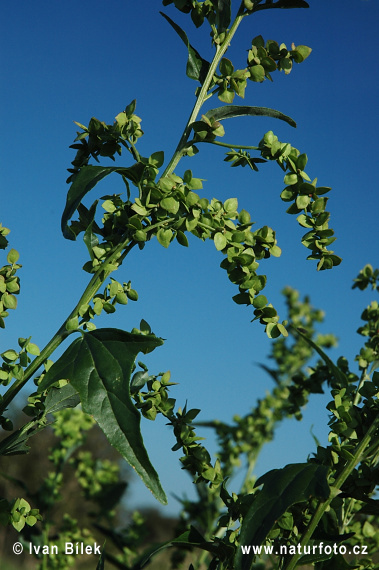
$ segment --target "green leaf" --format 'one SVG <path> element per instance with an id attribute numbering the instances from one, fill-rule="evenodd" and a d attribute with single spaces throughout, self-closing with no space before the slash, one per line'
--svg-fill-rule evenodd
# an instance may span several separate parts
<path id="1" fill-rule="evenodd" d="M 330 491 L 327 480 L 328 467 L 321 465 L 306 463 L 290 464 L 283 468 L 270 471 L 258 479 L 255 486 L 264 485 L 262 490 L 255 497 L 243 520 L 240 535 L 240 544 L 247 545 L 253 544 L 257 546 L 261 545 L 277 520 L 285 513 L 288 508 L 294 504 L 308 500 L 311 495 L 325 501 L 329 496 Z M 235 570 L 247 570 L 251 569 L 253 555 L 243 555 L 241 549 L 238 548 L 235 561 Z"/>
<path id="2" fill-rule="evenodd" d="M 15 277 L 10 278 L 12 279 L 8 279 L 6 284 L 4 280 L 0 278 L 0 292 L 5 292 L 6 289 L 9 293 L 16 293 L 20 290 L 20 286 L 17 278 Z"/>
<path id="3" fill-rule="evenodd" d="M 2 302 L 4 306 L 4 308 L 13 310 L 17 308 L 17 298 L 13 295 L 8 293 L 4 293 L 2 296 Z"/>
<path id="4" fill-rule="evenodd" d="M 173 236 L 173 234 L 172 230 L 160 228 L 157 233 L 157 237 L 158 241 L 163 247 L 168 248 L 169 245 Z"/>
<path id="5" fill-rule="evenodd" d="M 138 293 L 134 289 L 130 289 L 126 291 L 126 293 L 128 298 L 133 301 L 137 301 L 138 299 Z M 126 304 L 125 302 L 124 304 Z"/>
<path id="6" fill-rule="evenodd" d="M 296 184 L 298 180 L 298 178 L 297 174 L 293 173 L 289 173 L 285 175 L 284 179 L 284 183 L 289 186 Z"/>
<path id="7" fill-rule="evenodd" d="M 235 231 L 234 233 L 233 231 L 231 238 L 234 243 L 242 243 L 245 241 L 246 237 L 246 236 L 245 232 L 241 231 Z"/>
<path id="8" fill-rule="evenodd" d="M 234 91 L 231 89 L 223 89 L 218 92 L 218 96 L 219 100 L 225 103 L 232 103 L 234 99 L 235 95 Z"/>
<path id="9" fill-rule="evenodd" d="M 88 165 L 82 168 L 76 176 L 68 191 L 66 203 L 62 217 L 61 226 L 64 237 L 71 240 L 75 240 L 76 237 L 72 230 L 68 227 L 68 222 L 78 207 L 84 197 L 97 183 L 116 169 L 115 167 L 105 167 Z"/>
<path id="10" fill-rule="evenodd" d="M 263 38 L 262 35 L 257 35 L 259 36 L 254 37 L 252 41 L 252 45 L 263 48 L 265 47 L 265 43 Z"/>
<path id="11" fill-rule="evenodd" d="M 134 235 L 133 238 L 138 242 L 145 242 L 147 239 L 147 235 L 145 231 L 141 230 L 137 230 Z"/>
<path id="12" fill-rule="evenodd" d="M 198 225 L 198 221 L 197 218 L 191 217 L 187 217 L 186 220 L 186 229 L 191 232 L 195 230 L 196 226 Z"/>
<path id="13" fill-rule="evenodd" d="M 140 415 L 130 398 L 130 378 L 136 357 L 139 352 L 146 353 L 163 344 L 163 340 L 154 335 L 132 334 L 121 330 L 104 328 L 86 333 L 72 343 L 64 353 L 53 365 L 45 375 L 38 389 L 43 391 L 60 379 L 68 379 L 80 396 L 83 411 L 93 416 L 113 447 L 117 449 L 125 460 L 135 469 L 145 484 L 159 501 L 166 505 L 167 500 L 156 472 L 151 464 L 143 443 L 140 427 Z"/>
<path id="14" fill-rule="evenodd" d="M 80 402 L 80 398 L 78 393 L 72 385 L 68 383 L 61 388 L 52 387 L 48 392 L 45 401 L 45 414 L 54 413 L 62 409 L 67 408 L 73 408 L 77 406 Z"/>
<path id="15" fill-rule="evenodd" d="M 113 172 L 123 175 L 135 183 L 142 174 L 145 166 L 139 162 L 131 167 L 126 168 L 114 167 L 107 167 L 88 165 L 82 168 L 75 177 L 68 192 L 64 211 L 62 216 L 61 225 L 62 232 L 65 238 L 75 241 L 76 237 L 75 233 L 69 228 L 68 223 L 84 197 L 99 182 L 104 178 Z"/>
<path id="16" fill-rule="evenodd" d="M 331 191 L 331 188 L 329 187 L 317 187 L 316 191 L 317 195 L 322 195 Z"/>
<path id="17" fill-rule="evenodd" d="M 304 195 L 299 195 L 296 199 L 296 205 L 298 209 L 304 209 L 310 204 L 311 200 L 312 199 L 308 196 Z M 289 176 L 298 176 L 296 175 L 286 175 Z"/>
<path id="18" fill-rule="evenodd" d="M 150 164 L 158 168 L 159 168 L 163 165 L 164 161 L 164 152 L 162 151 L 158 151 L 154 153 L 149 157 L 149 164 Z"/>
<path id="19" fill-rule="evenodd" d="M 238 206 L 238 202 L 237 198 L 229 198 L 224 202 L 224 206 L 225 212 L 229 213 L 234 212 L 237 210 Z"/>
<path id="20" fill-rule="evenodd" d="M 303 61 L 309 57 L 313 49 L 307 46 L 296 46 L 295 50 L 294 51 L 300 54 L 300 55 L 302 59 L 301 61 Z"/>
<path id="21" fill-rule="evenodd" d="M 134 211 L 140 216 L 144 217 L 148 215 L 148 210 L 142 205 L 141 204 L 138 198 L 136 198 L 136 200 L 133 204 L 131 208 Z M 139 203 L 137 201 L 138 199 Z"/>
<path id="22" fill-rule="evenodd" d="M 12 525 L 16 531 L 21 532 L 25 525 L 25 518 L 23 517 L 21 517 L 18 521 L 14 520 L 12 521 Z"/>
<path id="23" fill-rule="evenodd" d="M 296 63 L 300 63 L 304 61 L 310 54 L 313 51 L 310 47 L 302 45 L 295 47 L 291 52 L 293 59 Z"/>
<path id="24" fill-rule="evenodd" d="M 121 291 L 117 293 L 115 297 L 117 303 L 124 305 L 126 305 L 128 302 L 128 297 L 125 292 L 122 291 L 121 293 Z"/>
<path id="25" fill-rule="evenodd" d="M 320 213 L 325 211 L 327 200 L 328 202 L 328 198 L 326 197 L 322 197 L 324 198 L 317 198 L 312 205 L 312 209 L 311 207 L 313 213 Z"/>
<path id="26" fill-rule="evenodd" d="M 270 322 L 266 325 L 266 333 L 269 339 L 270 338 L 278 338 L 280 335 L 281 334 L 277 324 L 278 323 Z"/>
<path id="27" fill-rule="evenodd" d="M 229 59 L 225 58 L 222 58 L 219 65 L 221 75 L 226 76 L 230 76 L 232 75 L 234 71 L 234 67 L 232 63 Z"/>
<path id="28" fill-rule="evenodd" d="M 143 370 L 144 371 L 139 371 L 134 374 L 131 380 L 130 389 L 131 389 L 131 393 L 135 393 L 141 390 L 146 383 L 149 379 L 150 377 L 147 371 Z"/>
<path id="29" fill-rule="evenodd" d="M 84 242 L 88 250 L 91 260 L 95 259 L 94 258 L 94 255 L 93 250 L 95 247 L 99 245 L 99 241 L 96 235 L 93 231 L 93 227 L 94 221 L 92 221 L 88 226 L 84 234 L 83 239 Z"/>
<path id="30" fill-rule="evenodd" d="M 279 323 L 277 323 L 277 327 L 279 331 L 284 337 L 288 337 L 288 332 L 286 328 L 283 324 Z"/>
<path id="31" fill-rule="evenodd" d="M 186 34 L 171 18 L 162 12 L 159 13 L 164 17 L 177 33 L 187 47 L 188 51 L 188 58 L 186 70 L 186 73 L 189 78 L 199 81 L 202 85 L 208 72 L 210 66 L 209 62 L 203 59 L 197 51 L 190 44 Z"/>
<path id="32" fill-rule="evenodd" d="M 225 248 L 227 243 L 227 240 L 224 234 L 220 232 L 217 232 L 214 237 L 214 243 L 217 250 L 219 251 Z"/>
<path id="33" fill-rule="evenodd" d="M 191 207 L 198 203 L 199 199 L 199 196 L 195 193 L 191 191 L 187 193 L 186 200 L 186 205 L 189 207 Z M 196 180 L 195 178 L 194 180 Z"/>
<path id="34" fill-rule="evenodd" d="M 217 0 L 216 17 L 216 23 L 217 31 L 220 33 L 228 29 L 231 19 L 231 0 Z"/>
<path id="35" fill-rule="evenodd" d="M 255 65 L 249 68 L 250 75 L 250 79 L 255 82 L 263 82 L 265 78 L 265 70 L 263 66 L 261 65 Z"/>
<path id="36" fill-rule="evenodd" d="M 267 298 L 263 295 L 258 295 L 258 296 L 254 298 L 253 303 L 252 303 L 255 308 L 260 309 L 267 305 Z"/>
<path id="37" fill-rule="evenodd" d="M 296 123 L 293 119 L 274 109 L 263 107 L 248 106 L 230 105 L 226 105 L 224 106 L 209 110 L 205 115 L 208 119 L 214 118 L 215 121 L 242 116 L 265 116 L 283 120 L 293 127 L 296 127 Z"/>
<path id="38" fill-rule="evenodd" d="M 274 59 L 269 56 L 267 56 L 261 58 L 261 63 L 263 66 L 267 75 L 267 72 L 272 72 L 276 70 L 277 69 L 277 65 Z"/>
<path id="39" fill-rule="evenodd" d="M 26 346 L 26 349 L 28 353 L 35 356 L 39 356 L 40 355 L 40 351 L 39 348 L 36 344 L 29 342 L 28 343 Z"/>
<path id="40" fill-rule="evenodd" d="M 26 443 L 30 437 L 34 435 L 46 427 L 47 426 L 39 424 L 34 420 L 29 422 L 19 429 L 15 431 L 9 436 L 1 441 L 0 446 L 0 455 L 17 455 L 26 454 L 30 452 L 30 447 Z"/>
<path id="41" fill-rule="evenodd" d="M 192 189 L 193 190 L 198 190 L 203 188 L 202 179 L 192 177 L 190 183 L 187 184 L 188 188 Z"/>
<path id="42" fill-rule="evenodd" d="M 130 104 L 126 106 L 125 111 L 126 116 L 130 118 L 134 114 L 136 107 L 136 101 L 134 98 Z"/>
<path id="43" fill-rule="evenodd" d="M 18 356 L 18 354 L 15 350 L 11 349 L 9 349 L 1 354 L 2 357 L 8 360 L 12 361 L 17 360 Z"/>
<path id="44" fill-rule="evenodd" d="M 306 154 L 304 153 L 297 157 L 296 164 L 298 169 L 302 171 L 303 171 L 308 161 L 308 158 Z"/>
<path id="45" fill-rule="evenodd" d="M 187 236 L 182 232 L 183 231 L 178 230 L 176 236 L 176 238 L 179 244 L 185 247 L 188 247 L 189 245 Z"/>
<path id="46" fill-rule="evenodd" d="M 143 319 L 140 322 L 140 331 L 146 334 L 151 334 L 151 328 L 148 322 Z M 147 351 L 147 352 L 151 352 L 155 347 L 152 348 Z"/>
<path id="47" fill-rule="evenodd" d="M 240 293 L 232 297 L 233 301 L 237 304 L 241 304 L 249 305 L 250 303 L 250 297 L 248 293 L 244 292 L 245 293 Z"/>
<path id="48" fill-rule="evenodd" d="M 7 256 L 7 260 L 9 264 L 14 264 L 18 261 L 19 257 L 19 253 L 14 249 L 13 248 L 8 252 Z"/>
<path id="49" fill-rule="evenodd" d="M 282 252 L 281 248 L 279 246 L 275 245 L 270 248 L 270 254 L 275 257 L 280 257 Z"/>
<path id="50" fill-rule="evenodd" d="M 160 203 L 161 207 L 167 211 L 171 213 L 175 214 L 178 212 L 179 208 L 179 202 L 172 197 L 172 195 L 161 200 Z"/>
<path id="51" fill-rule="evenodd" d="M 300 214 L 297 218 L 298 223 L 303 227 L 308 228 L 313 228 L 314 226 L 311 222 L 312 218 L 304 214 Z"/>

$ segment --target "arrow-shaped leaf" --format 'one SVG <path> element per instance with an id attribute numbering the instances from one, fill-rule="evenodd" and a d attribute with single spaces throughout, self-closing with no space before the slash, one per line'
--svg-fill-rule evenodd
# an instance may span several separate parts
<path id="1" fill-rule="evenodd" d="M 282 120 L 286 122 L 293 127 L 296 127 L 296 123 L 293 119 L 279 111 L 270 108 L 262 107 L 248 106 L 226 105 L 225 106 L 210 110 L 204 115 L 209 119 L 213 118 L 214 120 L 219 121 L 225 119 L 243 116 L 266 116 Z"/>
<path id="2" fill-rule="evenodd" d="M 209 62 L 203 59 L 200 55 L 195 48 L 192 47 L 185 32 L 168 16 L 162 12 L 159 13 L 164 17 L 177 33 L 187 47 L 188 51 L 188 58 L 186 70 L 186 73 L 189 78 L 199 81 L 202 85 L 208 72 L 210 66 Z"/>
<path id="3" fill-rule="evenodd" d="M 99 182 L 114 171 L 126 177 L 134 183 L 136 183 L 144 170 L 144 165 L 141 163 L 137 163 L 129 167 L 107 167 L 88 165 L 81 168 L 70 187 L 67 196 L 65 208 L 62 216 L 61 225 L 62 232 L 65 238 L 75 241 L 76 237 L 68 225 L 69 221 L 81 202 L 84 196 Z"/>
<path id="4" fill-rule="evenodd" d="M 308 500 L 311 495 L 325 500 L 329 497 L 330 491 L 327 480 L 328 467 L 310 463 L 290 464 L 283 468 L 270 471 L 257 480 L 256 486 L 263 484 L 263 488 L 253 501 L 242 523 L 240 537 L 240 544 L 260 546 L 275 523 L 286 511 L 291 505 Z M 240 548 L 236 553 L 235 570 L 250 570 L 252 563 L 253 556 L 243 554 Z"/>
<path id="5" fill-rule="evenodd" d="M 66 239 L 75 240 L 76 238 L 75 234 L 72 232 L 68 226 L 68 222 L 78 207 L 84 197 L 97 183 L 116 169 L 115 167 L 105 167 L 88 165 L 82 168 L 76 176 L 68 191 L 65 208 L 62 216 L 61 225 L 62 233 Z"/>
<path id="6" fill-rule="evenodd" d="M 163 340 L 154 335 L 132 334 L 121 330 L 104 328 L 85 333 L 81 338 L 75 340 L 47 372 L 38 388 L 43 391 L 60 379 L 67 379 L 79 394 L 84 412 L 92 415 L 112 445 L 137 472 L 145 484 L 162 504 L 166 504 L 167 500 L 156 472 L 151 464 L 143 443 L 140 427 L 140 415 L 130 398 L 130 378 L 136 357 L 139 352 L 146 353 L 163 344 Z"/>
<path id="7" fill-rule="evenodd" d="M 226 31 L 229 26 L 231 19 L 231 0 L 218 0 L 217 5 L 216 26 L 219 33 Z"/>

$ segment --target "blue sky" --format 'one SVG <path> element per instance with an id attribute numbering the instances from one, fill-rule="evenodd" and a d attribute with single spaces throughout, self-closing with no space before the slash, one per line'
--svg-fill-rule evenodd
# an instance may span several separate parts
<path id="1" fill-rule="evenodd" d="M 159 2 L 130 2 L 126 0 L 53 2 L 42 0 L 34 4 L 21 0 L 2 5 L 0 44 L 2 77 L 1 100 L 1 223 L 11 229 L 10 244 L 20 252 L 22 290 L 17 311 L 8 318 L 0 342 L 0 352 L 17 345 L 17 338 L 30 336 L 42 348 L 70 311 L 89 278 L 81 269 L 87 258 L 84 243 L 64 240 L 60 232 L 60 220 L 68 188 L 64 181 L 75 152 L 68 148 L 76 134 L 75 120 L 87 124 L 92 115 L 108 123 L 134 98 L 145 134 L 138 146 L 145 157 L 161 149 L 169 161 L 193 104 L 196 84 L 185 76 L 186 48 L 158 11 L 163 10 L 186 30 L 191 42 L 206 59 L 213 56 L 206 24 L 197 31 L 188 18 L 171 7 L 163 8 Z M 367 262 L 378 267 L 378 194 L 376 177 L 378 117 L 377 28 L 379 5 L 375 0 L 310 0 L 310 10 L 266 10 L 244 21 L 228 53 L 236 68 L 244 67 L 251 39 L 260 33 L 265 39 L 312 46 L 312 55 L 287 77 L 276 72 L 273 83 L 249 83 L 245 98 L 234 103 L 272 107 L 296 119 L 297 129 L 269 118 L 236 119 L 225 122 L 225 142 L 256 145 L 268 129 L 309 155 L 307 174 L 333 189 L 327 206 L 336 235 L 335 250 L 344 262 L 332 271 L 317 272 L 300 241 L 303 232 L 279 198 L 283 186 L 283 174 L 275 164 L 262 165 L 259 173 L 229 167 L 221 149 L 203 145 L 200 154 L 179 164 L 177 174 L 191 168 L 195 176 L 205 179 L 202 196 L 220 198 L 237 197 L 241 208 L 249 210 L 258 227 L 266 224 L 276 230 L 283 257 L 270 259 L 261 267 L 268 277 L 267 296 L 283 315 L 280 290 L 288 284 L 311 296 L 314 305 L 325 310 L 327 318 L 321 330 L 335 333 L 341 341 L 334 357 L 344 354 L 352 361 L 361 343 L 356 331 L 363 308 L 370 302 L 373 294 L 351 291 L 351 281 Z M 256 365 L 266 357 L 271 345 L 259 323 L 251 323 L 251 310 L 234 304 L 231 298 L 237 292 L 219 265 L 222 258 L 211 243 L 198 242 L 193 238 L 188 249 L 172 244 L 167 251 L 153 241 L 142 253 L 134 252 L 120 270 L 119 281 L 131 280 L 141 299 L 97 323 L 129 330 L 145 318 L 156 334 L 168 340 L 146 359 L 152 373 L 171 369 L 173 381 L 180 382 L 171 392 L 179 404 L 203 409 L 199 419 L 229 420 L 236 413 L 245 414 L 272 385 Z M 303 425 L 290 420 L 281 427 L 274 442 L 265 450 L 257 466 L 258 474 L 293 461 L 303 461 L 314 448 L 309 426 L 324 444 L 327 436 L 325 404 L 330 400 L 327 394 L 308 406 Z M 143 424 L 146 445 L 167 493 L 193 492 L 170 447 L 175 441 L 163 421 Z M 138 483 L 133 484 L 130 503 L 154 504 L 151 495 Z M 123 191 L 117 180 L 110 179 L 93 192 L 95 197 Z M 178 506 L 172 498 L 165 512 L 175 512 Z M 213 99 L 205 109 L 219 105 Z"/>

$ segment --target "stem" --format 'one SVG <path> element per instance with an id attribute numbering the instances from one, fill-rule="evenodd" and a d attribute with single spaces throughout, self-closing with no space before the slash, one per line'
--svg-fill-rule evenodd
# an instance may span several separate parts
<path id="1" fill-rule="evenodd" d="M 196 119 L 202 106 L 208 97 L 208 91 L 219 62 L 227 50 L 236 31 L 243 18 L 247 14 L 243 14 L 240 10 L 235 19 L 222 44 L 216 48 L 216 53 L 211 63 L 206 77 L 200 91 L 181 138 L 174 153 L 161 178 L 165 177 L 172 173 L 180 160 L 181 159 L 192 128 L 191 125 Z"/>
<path id="2" fill-rule="evenodd" d="M 254 453 L 254 458 L 248 458 L 248 467 L 242 484 L 240 488 L 240 494 L 245 494 L 249 492 L 247 486 L 249 482 L 251 482 L 257 459 L 263 445 Z"/>
<path id="3" fill-rule="evenodd" d="M 365 454 L 365 449 L 368 445 L 372 437 L 379 426 L 379 415 L 373 422 L 357 447 L 353 458 L 349 460 L 335 482 L 332 487 L 330 496 L 326 501 L 319 504 L 313 516 L 307 529 L 303 535 L 300 544 L 300 551 L 308 543 L 320 520 L 332 501 L 338 494 L 343 484 L 354 469 L 363 459 L 367 452 Z M 283 567 L 286 570 L 293 570 L 297 565 L 298 561 L 302 554 L 298 552 L 290 558 L 288 564 Z M 378 447 L 378 443 L 376 440 L 374 447 Z M 369 446 L 370 451 L 373 447 L 373 446 Z"/>
<path id="4" fill-rule="evenodd" d="M 26 368 L 22 379 L 16 380 L 4 395 L 0 407 L 0 414 L 3 413 L 9 404 L 28 381 L 56 349 L 71 333 L 76 331 L 66 329 L 66 325 L 69 320 L 79 315 L 79 310 L 82 305 L 88 304 L 107 278 L 112 272 L 112 270 L 106 270 L 103 268 L 115 261 L 121 264 L 125 255 L 134 247 L 135 242 L 128 243 L 129 239 L 126 238 L 112 250 L 100 266 L 89 282 L 86 288 L 75 307 L 52 338 L 43 349 L 38 357 L 33 360 L 30 365 Z M 121 257 L 119 254 L 124 248 L 126 252 Z"/>

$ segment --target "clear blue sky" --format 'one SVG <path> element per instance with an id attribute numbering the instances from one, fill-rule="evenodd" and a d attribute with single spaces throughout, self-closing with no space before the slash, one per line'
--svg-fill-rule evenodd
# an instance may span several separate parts
<path id="1" fill-rule="evenodd" d="M 171 7 L 163 8 L 160 2 L 132 2 L 125 0 L 68 0 L 61 2 L 20 0 L 1 4 L 1 82 L 1 223 L 11 229 L 10 244 L 20 252 L 22 289 L 18 310 L 7 319 L 0 343 L 0 352 L 17 345 L 17 338 L 30 336 L 42 348 L 68 314 L 89 278 L 81 269 L 87 258 L 85 245 L 64 240 L 60 232 L 60 219 L 68 188 L 64 181 L 75 152 L 68 148 L 75 136 L 74 120 L 87 124 L 92 115 L 108 123 L 135 97 L 145 134 L 138 146 L 145 156 L 162 149 L 168 161 L 193 105 L 196 84 L 185 76 L 186 48 L 159 13 L 162 9 L 186 29 L 190 40 L 206 59 L 212 56 L 207 26 L 196 31 L 189 19 Z M 275 229 L 283 257 L 261 264 L 268 277 L 267 297 L 278 309 L 282 308 L 280 290 L 288 284 L 311 296 L 314 305 L 327 311 L 324 332 L 334 332 L 341 340 L 334 357 L 344 353 L 352 361 L 361 343 L 356 331 L 362 311 L 373 295 L 351 291 L 351 281 L 366 262 L 378 266 L 378 225 L 377 154 L 378 112 L 377 29 L 379 6 L 377 0 L 309 0 L 310 10 L 268 10 L 244 21 L 228 54 L 237 68 L 242 68 L 253 37 L 261 33 L 265 39 L 312 46 L 313 54 L 287 77 L 275 73 L 273 83 L 249 83 L 244 103 L 276 108 L 296 119 L 297 129 L 272 119 L 258 118 L 225 122 L 226 142 L 255 145 L 268 129 L 309 155 L 308 174 L 322 185 L 332 186 L 328 207 L 336 234 L 335 251 L 344 262 L 332 271 L 316 272 L 315 264 L 306 260 L 307 250 L 299 243 L 303 232 L 279 198 L 283 186 L 283 174 L 275 164 L 263 165 L 259 173 L 230 168 L 221 149 L 202 146 L 199 156 L 180 162 L 178 174 L 191 167 L 195 176 L 206 179 L 201 196 L 220 198 L 238 197 L 240 207 L 249 210 L 258 227 L 267 224 Z M 141 299 L 97 323 L 131 330 L 144 317 L 157 335 L 167 338 L 165 345 L 145 359 L 152 373 L 171 369 L 173 381 L 180 382 L 171 392 L 179 404 L 203 409 L 200 419 L 230 420 L 235 413 L 245 414 L 272 384 L 254 363 L 263 361 L 271 345 L 259 323 L 251 323 L 251 310 L 234 304 L 231 298 L 237 292 L 219 265 L 222 258 L 211 243 L 198 243 L 194 237 L 188 250 L 173 243 L 167 251 L 155 242 L 129 257 L 117 279 L 132 282 Z M 309 427 L 325 443 L 328 395 L 315 398 L 306 410 L 304 424 L 287 421 L 258 464 L 258 473 L 296 461 L 303 461 L 314 446 Z M 168 494 L 191 492 L 191 486 L 170 449 L 175 441 L 162 420 L 154 423 L 143 422 L 147 448 Z M 130 503 L 155 504 L 148 491 L 136 482 Z M 95 189 L 96 197 L 123 190 L 115 179 Z M 166 512 L 175 512 L 178 504 L 171 498 Z M 219 104 L 212 100 L 209 108 Z"/>

